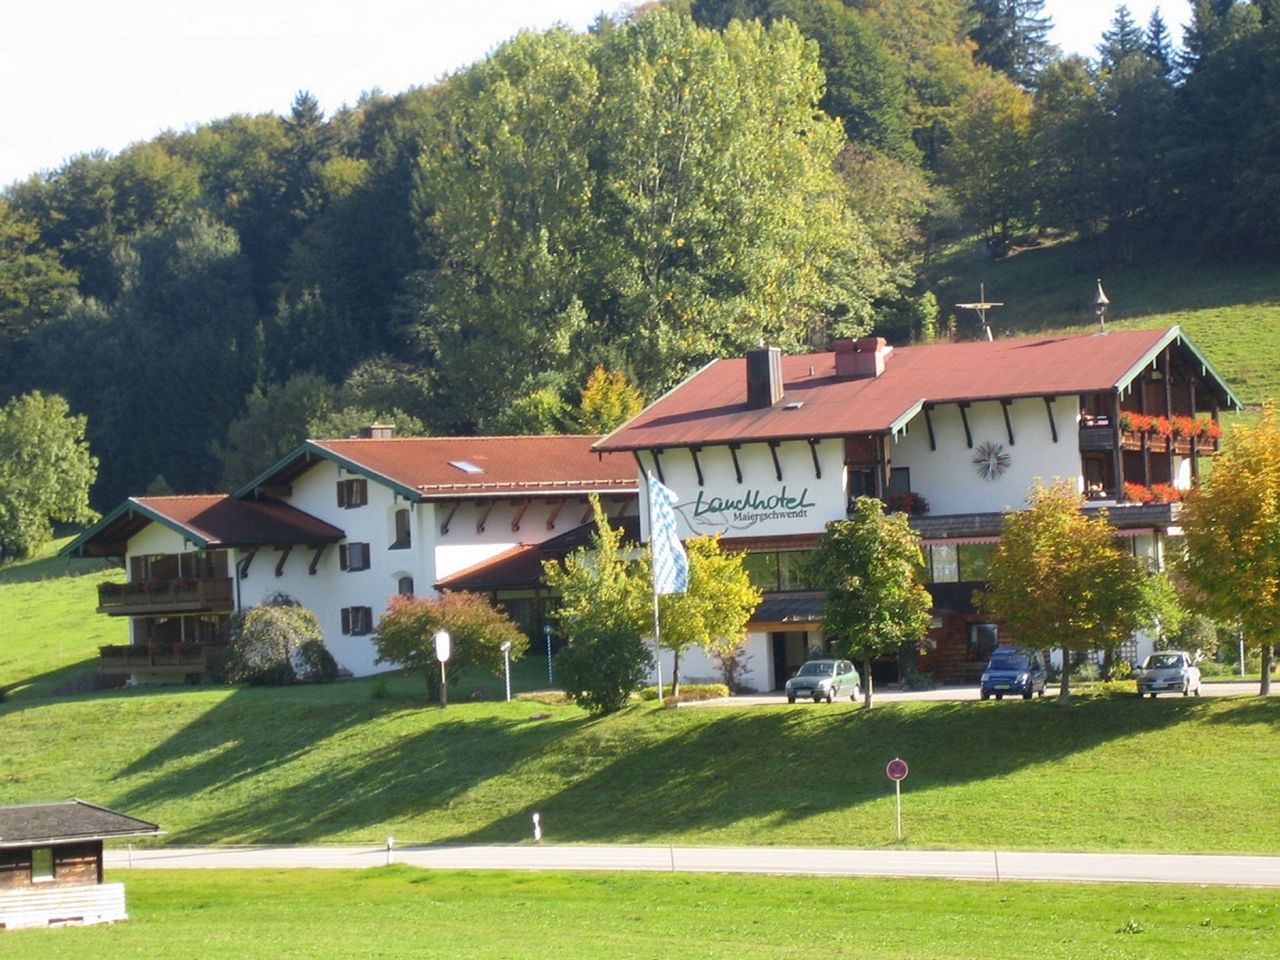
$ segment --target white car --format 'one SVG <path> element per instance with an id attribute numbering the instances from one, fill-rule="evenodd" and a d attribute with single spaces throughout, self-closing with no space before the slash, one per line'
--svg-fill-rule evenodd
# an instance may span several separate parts
<path id="1" fill-rule="evenodd" d="M 1162 651 L 1149 655 L 1141 667 L 1135 669 L 1134 674 L 1139 695 L 1146 694 L 1153 698 L 1161 692 L 1201 696 L 1201 674 L 1192 656 L 1184 651 Z"/>

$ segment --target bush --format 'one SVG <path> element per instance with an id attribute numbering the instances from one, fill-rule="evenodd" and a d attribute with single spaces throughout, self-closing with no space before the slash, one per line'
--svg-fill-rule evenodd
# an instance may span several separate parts
<path id="1" fill-rule="evenodd" d="M 229 624 L 229 646 L 225 660 L 216 671 L 228 682 L 255 685 L 285 685 L 302 682 L 328 682 L 338 677 L 338 666 L 323 644 L 322 632 L 315 614 L 283 594 L 276 594 L 266 600 L 263 605 L 242 610 L 233 615 Z"/>
<path id="2" fill-rule="evenodd" d="M 697 684 L 681 683 L 679 695 L 675 697 L 665 697 L 664 702 L 670 703 L 689 702 L 726 697 L 730 695 L 729 687 L 722 683 L 713 683 Z M 644 701 L 654 701 L 658 698 L 656 686 L 646 686 L 639 693 L 640 699 Z"/>
<path id="3" fill-rule="evenodd" d="M 555 656 L 554 670 L 569 697 L 593 714 L 607 714 L 621 709 L 652 667 L 652 655 L 636 629 L 625 623 L 603 625 L 590 633 L 581 633 L 573 636 L 569 644 Z"/>

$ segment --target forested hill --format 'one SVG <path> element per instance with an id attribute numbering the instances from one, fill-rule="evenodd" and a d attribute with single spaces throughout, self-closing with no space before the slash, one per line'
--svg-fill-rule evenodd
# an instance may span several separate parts
<path id="1" fill-rule="evenodd" d="M 1163 21 L 1138 24 L 1120 7 L 1094 58 L 1061 58 L 1048 44 L 1042 0 L 671 0 L 579 33 L 519 34 L 487 58 L 431 87 L 369 96 L 327 118 L 304 92 L 285 115 L 233 116 L 134 145 L 116 156 L 90 152 L 3 190 L 0 207 L 0 400 L 34 390 L 62 395 L 88 419 L 88 438 L 102 465 L 94 501 L 102 507 L 144 490 L 198 491 L 236 484 L 306 435 L 346 433 L 362 422 L 389 416 L 408 432 L 522 432 L 607 428 L 642 395 L 649 399 L 709 358 L 736 353 L 762 339 L 789 349 L 875 329 L 898 341 L 934 334 L 945 321 L 931 285 L 940 248 L 976 236 L 998 258 L 1013 240 L 1069 236 L 1087 277 L 1136 261 L 1273 256 L 1280 239 L 1280 0 L 1197 0 L 1184 49 L 1173 50 Z"/>

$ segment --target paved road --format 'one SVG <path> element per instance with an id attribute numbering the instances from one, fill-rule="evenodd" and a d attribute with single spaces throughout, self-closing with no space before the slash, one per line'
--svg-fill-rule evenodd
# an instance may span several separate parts
<path id="1" fill-rule="evenodd" d="M 1280 857 L 1005 852 L 1001 851 L 905 851 L 784 848 L 549 845 L 487 846 L 454 845 L 394 847 L 344 846 L 322 847 L 255 847 L 108 849 L 107 868 L 364 868 L 395 862 L 433 869 L 702 872 L 844 876 L 927 877 L 978 880 L 1013 880 L 1183 884 L 1280 887 Z"/>
<path id="2" fill-rule="evenodd" d="M 922 691 L 875 690 L 874 697 L 876 703 L 919 700 L 934 701 L 976 701 L 980 699 L 978 685 L 967 686 L 947 686 Z M 741 695 L 732 697 L 682 703 L 681 707 L 751 706 L 785 704 L 787 699 L 781 692 L 755 695 Z M 1244 683 L 1232 682 L 1204 683 L 1203 696 L 1258 695 L 1258 681 Z M 1046 690 L 1046 697 L 1051 698 L 1056 695 L 1056 687 Z M 1280 684 L 1275 684 L 1275 693 L 1280 696 Z M 1020 695 L 1013 695 L 1010 699 L 1018 700 Z M 1177 695 L 1161 695 L 1159 699 Z"/>

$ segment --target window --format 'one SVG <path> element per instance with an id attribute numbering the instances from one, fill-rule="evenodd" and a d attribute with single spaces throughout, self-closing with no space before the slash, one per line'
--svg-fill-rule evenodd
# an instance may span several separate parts
<path id="1" fill-rule="evenodd" d="M 410 596 L 414 594 L 414 579 L 410 576 L 403 576 L 398 579 L 397 589 L 400 596 Z"/>
<path id="2" fill-rule="evenodd" d="M 340 568 L 345 571 L 359 571 L 368 569 L 370 565 L 370 557 L 369 544 L 361 542 L 344 543 L 339 546 L 339 554 Z"/>
<path id="3" fill-rule="evenodd" d="M 390 549 L 405 549 L 411 546 L 411 517 L 409 508 L 397 509 L 394 516 L 394 539 Z"/>
<path id="4" fill-rule="evenodd" d="M 337 486 L 337 505 L 341 508 L 352 508 L 366 505 L 368 501 L 367 482 L 364 478 L 357 478 L 338 481 Z"/>
<path id="5" fill-rule="evenodd" d="M 350 635 L 366 635 L 372 632 L 372 611 L 370 607 L 364 606 L 341 608 L 342 633 Z"/>
<path id="6" fill-rule="evenodd" d="M 968 647 L 969 659 L 980 661 L 988 659 L 998 642 L 998 626 L 993 623 L 969 623 Z"/>
<path id="7" fill-rule="evenodd" d="M 53 849 L 49 847 L 34 848 L 32 852 L 31 877 L 32 882 L 47 882 L 55 880 Z"/>
<path id="8" fill-rule="evenodd" d="M 957 547 L 958 572 L 960 581 L 986 581 L 989 561 L 995 549 L 995 543 L 982 543 L 980 544 L 962 544 Z"/>
<path id="9" fill-rule="evenodd" d="M 744 560 L 743 565 L 753 586 L 763 591 L 793 590 L 811 588 L 808 561 L 813 551 L 782 551 L 778 552 L 759 552 L 749 553 Z"/>
<path id="10" fill-rule="evenodd" d="M 930 582 L 939 583 L 953 583 L 959 581 L 959 564 L 956 544 L 936 544 L 929 547 L 930 567 Z"/>
<path id="11" fill-rule="evenodd" d="M 890 473 L 887 493 L 900 495 L 911 492 L 910 472 L 908 468 L 891 468 Z"/>

